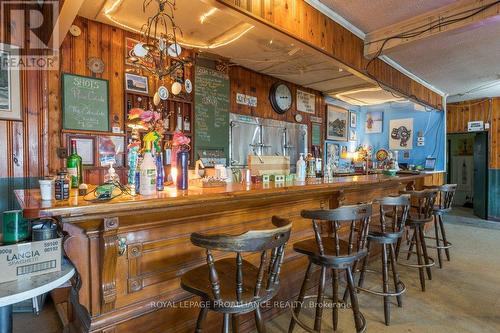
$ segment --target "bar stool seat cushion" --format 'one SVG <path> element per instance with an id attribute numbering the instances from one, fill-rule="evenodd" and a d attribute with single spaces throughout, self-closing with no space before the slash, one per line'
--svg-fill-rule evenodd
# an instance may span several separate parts
<path id="1" fill-rule="evenodd" d="M 211 306 L 212 310 L 224 312 L 224 308 L 231 308 L 231 312 L 236 312 L 249 311 L 253 311 L 257 306 L 259 302 L 266 302 L 276 294 L 277 290 L 273 288 L 266 290 L 267 282 L 267 272 L 265 272 L 259 297 L 254 297 L 255 289 L 255 284 L 258 274 L 258 268 L 246 260 L 242 260 L 243 283 L 242 287 L 241 300 L 237 300 L 236 290 L 237 272 L 234 258 L 227 258 L 216 261 L 215 265 L 219 279 L 220 285 L 220 298 L 217 302 L 214 298 L 211 283 L 209 279 L 209 268 L 207 264 L 196 268 L 184 274 L 181 279 L 181 284 L 182 288 L 194 294 L 199 296 L 203 299 L 212 302 Z"/>
<path id="2" fill-rule="evenodd" d="M 345 263 L 349 264 L 364 257 L 367 252 L 366 250 L 358 251 L 354 248 L 352 250 L 349 254 L 349 242 L 339 239 L 339 255 L 336 255 L 335 239 L 330 237 L 321 237 L 322 242 L 324 249 L 324 255 L 321 255 L 315 238 L 308 239 L 294 243 L 293 247 L 295 251 L 306 255 L 313 259 L 313 262 L 327 264 L 325 265 L 345 264 Z"/>

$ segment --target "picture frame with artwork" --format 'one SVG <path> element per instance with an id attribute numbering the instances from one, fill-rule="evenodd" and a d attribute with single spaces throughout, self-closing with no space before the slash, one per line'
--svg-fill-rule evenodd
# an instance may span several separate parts
<path id="1" fill-rule="evenodd" d="M 348 141 L 348 131 L 349 115 L 349 111 L 343 108 L 336 106 L 328 104 L 327 107 L 327 114 L 326 139 L 334 141 Z"/>
<path id="2" fill-rule="evenodd" d="M 21 105 L 21 92 L 20 71 L 17 69 L 12 69 L 5 66 L 0 66 L 0 119 L 5 120 L 22 121 L 23 117 Z M 0 59 L 1 63 L 6 64 L 10 63 L 9 59 L 14 56 L 18 55 L 17 47 L 7 44 L 0 43 Z"/>
<path id="3" fill-rule="evenodd" d="M 339 144 L 333 142 L 325 141 L 325 160 L 327 165 L 330 164 L 328 165 L 338 164 L 340 157 L 341 152 Z"/>
<path id="4" fill-rule="evenodd" d="M 121 167 L 125 166 L 125 138 L 122 136 L 99 136 L 99 152 L 98 150 L 99 157 L 99 163 L 101 167 L 109 166 L 110 163 L 113 163 L 114 167 Z"/>
<path id="5" fill-rule="evenodd" d="M 357 141 L 357 133 L 356 129 L 350 129 L 349 134 L 349 141 Z"/>
<path id="6" fill-rule="evenodd" d="M 413 135 L 414 137 L 413 128 L 413 118 L 407 118 L 403 119 L 394 119 L 390 120 L 389 125 L 389 149 L 394 150 L 407 150 L 413 148 Z"/>
<path id="7" fill-rule="evenodd" d="M 357 114 L 358 113 L 350 111 L 350 127 L 352 128 L 356 128 L 357 126 Z"/>
<path id="8" fill-rule="evenodd" d="M 148 95 L 149 93 L 148 77 L 146 76 L 139 75 L 130 73 L 125 73 L 125 90 L 128 92 L 137 93 L 145 95 Z"/>
<path id="9" fill-rule="evenodd" d="M 69 135 L 67 140 L 68 144 L 68 156 L 70 153 L 71 141 L 74 140 L 76 141 L 78 155 L 80 155 L 82 159 L 82 164 L 85 166 L 95 166 L 95 146 L 96 138 L 93 136 Z"/>
<path id="10" fill-rule="evenodd" d="M 370 111 L 366 113 L 365 127 L 364 130 L 365 134 L 378 134 L 383 132 L 383 123 L 384 115 L 383 111 Z"/>

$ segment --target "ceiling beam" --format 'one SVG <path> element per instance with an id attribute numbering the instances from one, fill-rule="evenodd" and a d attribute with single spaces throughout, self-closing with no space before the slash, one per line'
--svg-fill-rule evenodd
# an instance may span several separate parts
<path id="1" fill-rule="evenodd" d="M 68 0 L 63 2 L 62 8 L 61 8 L 49 42 L 53 49 L 59 49 L 72 24 L 85 0 Z"/>
<path id="2" fill-rule="evenodd" d="M 489 19 L 500 17 L 500 1 L 496 0 L 476 0 L 472 2 L 467 3 L 463 1 L 442 7 L 420 15 L 374 31 L 366 35 L 364 46 L 364 57 L 371 58 L 382 55 L 390 51 L 408 44 L 454 30 L 461 29 L 475 25 L 483 24 Z M 449 22 L 444 26 L 436 26 L 445 22 Z"/>

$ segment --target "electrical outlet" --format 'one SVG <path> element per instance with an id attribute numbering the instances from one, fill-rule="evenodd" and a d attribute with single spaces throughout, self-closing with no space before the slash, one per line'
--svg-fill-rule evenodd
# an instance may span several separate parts
<path id="1" fill-rule="evenodd" d="M 68 157 L 68 153 L 66 148 L 64 147 L 60 147 L 58 148 L 57 149 L 57 155 L 60 159 L 64 159 Z"/>
<path id="2" fill-rule="evenodd" d="M 417 136 L 417 142 L 423 142 L 421 143 L 425 142 L 425 138 L 423 136 L 419 136 L 418 138 Z"/>
<path id="3" fill-rule="evenodd" d="M 421 147 L 424 146 L 425 146 L 425 145 L 424 141 L 419 141 L 418 143 L 417 141 L 417 146 Z"/>

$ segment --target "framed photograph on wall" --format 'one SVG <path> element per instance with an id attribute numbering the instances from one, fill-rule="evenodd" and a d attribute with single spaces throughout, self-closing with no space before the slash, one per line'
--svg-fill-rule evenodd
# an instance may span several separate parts
<path id="1" fill-rule="evenodd" d="M 395 150 L 401 150 L 412 149 L 413 141 L 413 118 L 408 118 L 404 119 L 396 119 L 390 120 L 389 129 L 389 148 Z"/>
<path id="2" fill-rule="evenodd" d="M 354 129 L 350 129 L 349 134 L 349 141 L 357 141 L 357 131 Z"/>
<path id="3" fill-rule="evenodd" d="M 100 166 L 109 166 L 110 163 L 114 163 L 114 167 L 120 167 L 124 166 L 124 162 L 125 138 L 122 136 L 100 136 L 99 139 L 99 158 Z"/>
<path id="4" fill-rule="evenodd" d="M 350 112 L 350 127 L 352 128 L 356 128 L 357 120 L 357 113 L 353 112 Z"/>
<path id="5" fill-rule="evenodd" d="M 10 68 L 2 65 L 0 68 L 0 119 L 9 120 L 21 120 L 23 119 L 21 107 L 21 92 L 20 73 L 19 69 Z M 16 56 L 18 53 L 14 46 L 6 44 L 0 43 L 0 60 L 1 64 L 9 64 L 11 57 Z"/>
<path id="6" fill-rule="evenodd" d="M 146 94 L 146 96 L 149 92 L 148 81 L 148 77 L 134 74 L 130 73 L 125 73 L 125 85 L 126 91 L 135 93 Z"/>
<path id="7" fill-rule="evenodd" d="M 382 133 L 383 131 L 383 112 L 381 111 L 370 111 L 366 113 L 365 129 L 365 133 L 370 134 Z"/>
<path id="8" fill-rule="evenodd" d="M 337 164 L 338 166 L 338 162 L 340 158 L 340 153 L 341 153 L 340 149 L 340 145 L 332 142 L 325 141 L 325 158 L 326 164 L 328 164 L 332 166 L 333 164 Z"/>
<path id="9" fill-rule="evenodd" d="M 343 108 L 337 106 L 331 105 L 327 105 L 327 122 L 326 139 L 336 141 L 348 141 L 348 123 L 349 111 Z"/>
<path id="10" fill-rule="evenodd" d="M 68 155 L 71 154 L 71 141 L 74 140 L 76 141 L 77 150 L 78 154 L 82 157 L 82 164 L 86 166 L 95 166 L 95 137 L 91 136 L 82 136 L 68 135 Z"/>

